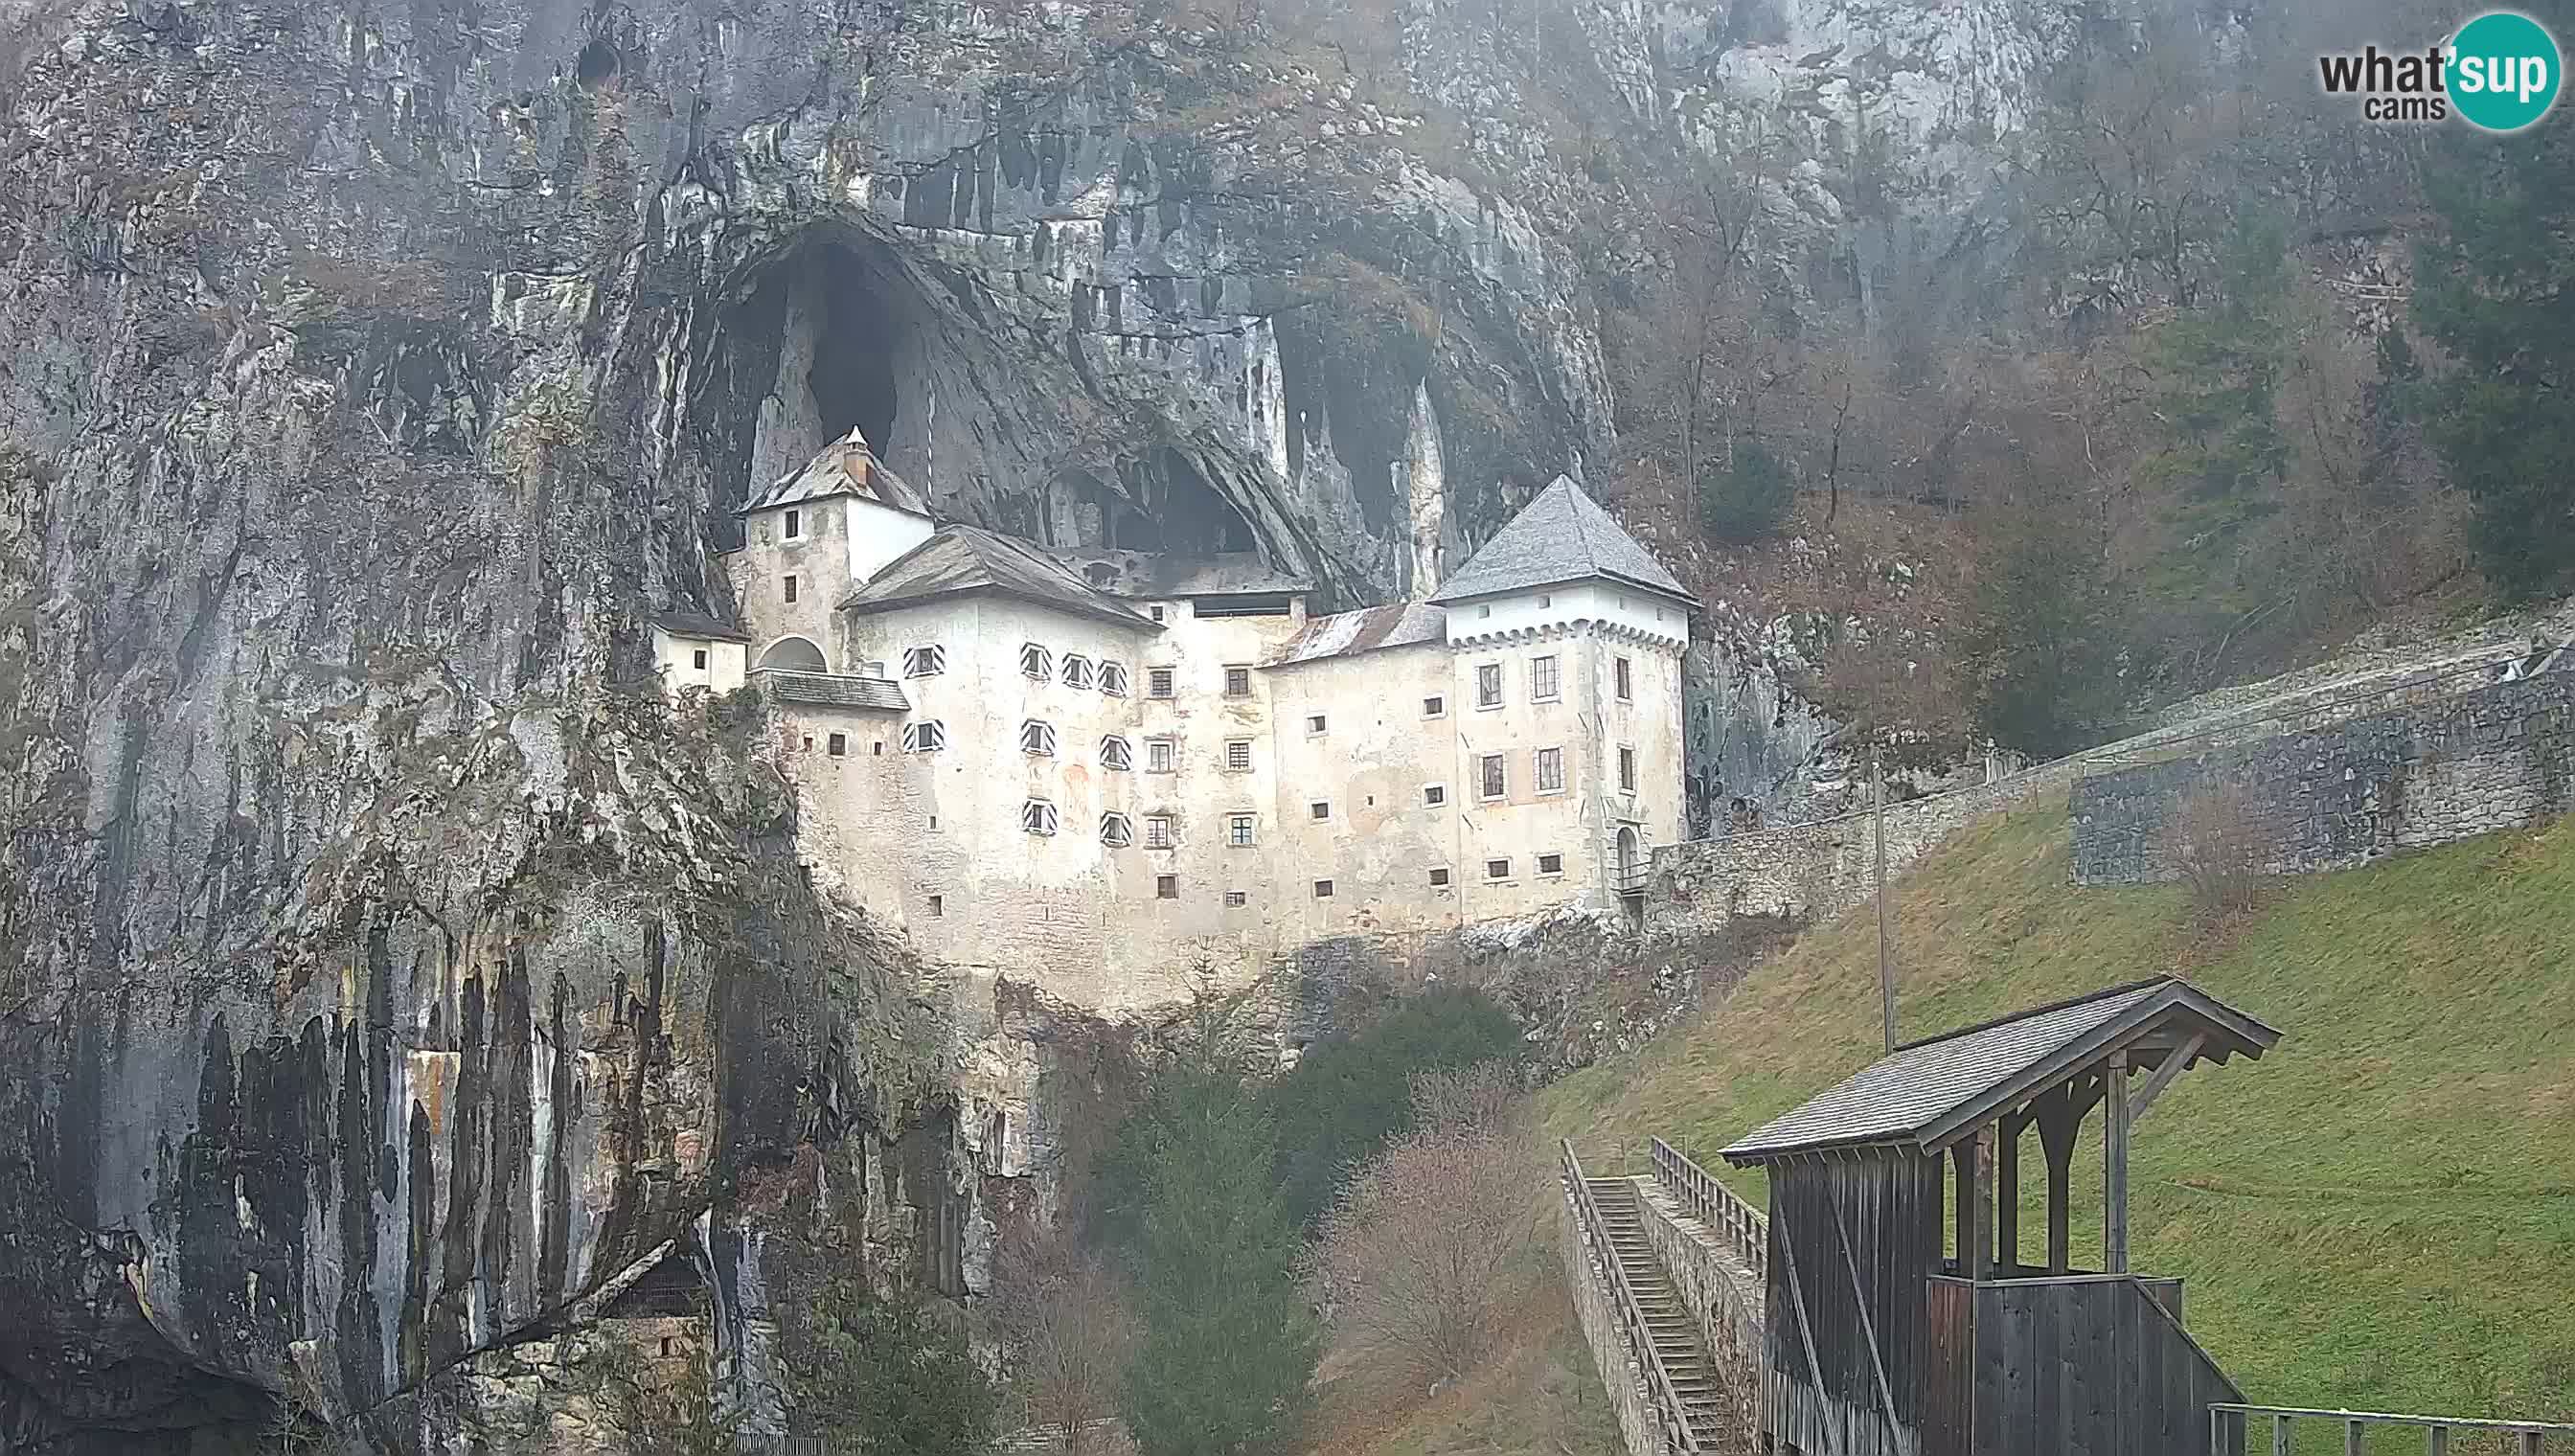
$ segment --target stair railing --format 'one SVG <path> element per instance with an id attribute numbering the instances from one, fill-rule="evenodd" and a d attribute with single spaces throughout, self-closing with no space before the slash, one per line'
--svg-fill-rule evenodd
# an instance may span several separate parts
<path id="1" fill-rule="evenodd" d="M 1693 1215 L 1716 1231 L 1761 1285 L 1766 1285 L 1767 1217 L 1686 1156 L 1655 1135 L 1649 1142 L 1655 1180 Z"/>
<path id="2" fill-rule="evenodd" d="M 1674 1381 L 1660 1360 L 1634 1291 L 1629 1284 L 1569 1139 L 1560 1139 L 1560 1171 L 1577 1218 L 1610 1283 L 1622 1331 L 1646 1378 L 1647 1391 L 1671 1452 L 1694 1456 L 1700 1451 Z"/>
<path id="3" fill-rule="evenodd" d="M 2557 1436 L 2545 1449 L 2575 1452 L 2575 1425 L 2218 1403 L 2210 1407 L 2211 1452 L 2216 1456 L 2255 1451 L 2249 1438 L 2256 1422 L 2268 1422 L 2270 1433 L 2269 1450 L 2283 1456 L 2291 1450 L 2292 1423 L 2303 1420 L 2337 1423 L 2342 1427 L 2345 1453 L 2356 1456 L 2364 1450 L 2367 1429 L 2372 1425 L 2420 1428 L 2425 1431 L 2425 1448 L 2430 1456 L 2449 1456 L 2453 1432 L 2496 1432 L 2516 1435 L 2518 1456 L 2541 1456 L 2544 1441 Z"/>

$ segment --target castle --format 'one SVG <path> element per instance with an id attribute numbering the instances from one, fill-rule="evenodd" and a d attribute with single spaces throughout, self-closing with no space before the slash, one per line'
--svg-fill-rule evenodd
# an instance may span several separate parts
<path id="1" fill-rule="evenodd" d="M 761 688 L 801 800 L 801 848 L 818 879 L 902 926 L 928 956 L 964 971 L 1039 979 L 1049 994 L 1110 1014 L 1173 1001 L 1192 969 L 1231 974 L 1304 942 L 1351 933 L 1433 930 L 1571 905 L 1609 908 L 1641 890 L 1650 845 L 1682 838 L 1681 662 L 1696 601 L 1572 481 L 1558 477 L 1426 600 L 1316 618 L 1304 606 L 1312 584 L 1250 555 L 1191 557 L 1102 550 L 1062 554 L 976 527 L 933 521 L 920 497 L 854 433 L 744 506 L 745 546 L 724 557 L 744 619 L 739 629 L 689 614 L 657 618 L 653 642 L 669 690 Z"/>

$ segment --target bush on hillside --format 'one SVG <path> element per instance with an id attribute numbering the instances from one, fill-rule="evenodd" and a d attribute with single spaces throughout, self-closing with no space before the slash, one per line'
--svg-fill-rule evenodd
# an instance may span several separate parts
<path id="1" fill-rule="evenodd" d="M 1729 543 L 1748 544 L 1774 536 L 1783 528 L 1794 502 L 1794 486 L 1783 463 L 1758 443 L 1743 442 L 1733 448 L 1731 462 L 1714 459 L 1701 463 L 1697 485 L 1702 525 L 1710 536 Z"/>

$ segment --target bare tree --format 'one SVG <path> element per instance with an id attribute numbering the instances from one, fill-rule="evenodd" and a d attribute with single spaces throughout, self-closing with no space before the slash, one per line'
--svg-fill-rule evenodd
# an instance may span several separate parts
<path id="1" fill-rule="evenodd" d="M 2269 839 L 2241 787 L 2220 781 L 2189 794 L 2163 831 L 2165 858 L 2191 887 L 2195 906 L 2202 918 L 2211 922 L 2253 906 L 2269 855 Z"/>
<path id="2" fill-rule="evenodd" d="M 1070 1235 L 1058 1233 L 1005 1258 L 998 1317 L 1010 1393 L 1032 1426 L 1060 1433 L 1064 1450 L 1079 1456 L 1109 1449 L 1101 1428 L 1116 1413 L 1120 1387 L 1134 1345 L 1136 1326 L 1117 1276 L 1098 1252 L 1078 1247 Z"/>
<path id="3" fill-rule="evenodd" d="M 1418 1121 L 1359 1167 L 1325 1221 L 1313 1264 L 1314 1281 L 1335 1322 L 1357 1346 L 1427 1373 L 1451 1378 L 1467 1371 L 1482 1352 L 1496 1313 L 1518 1295 L 1533 1269 L 1534 1211 L 1529 1193 L 1534 1160 L 1503 1069 L 1490 1063 L 1463 1070 L 1425 1074 L 1414 1083 Z"/>

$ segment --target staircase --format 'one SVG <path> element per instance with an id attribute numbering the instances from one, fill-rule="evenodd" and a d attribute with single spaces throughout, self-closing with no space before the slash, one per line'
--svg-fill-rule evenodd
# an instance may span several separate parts
<path id="1" fill-rule="evenodd" d="M 1632 1178 L 1584 1178 L 1584 1184 L 1658 1362 L 1681 1406 L 1680 1415 L 1697 1450 L 1721 1450 L 1720 1435 L 1730 1424 L 1731 1415 L 1720 1372 L 1706 1354 L 1693 1319 L 1678 1297 L 1645 1235 L 1637 1204 L 1637 1182 Z"/>

